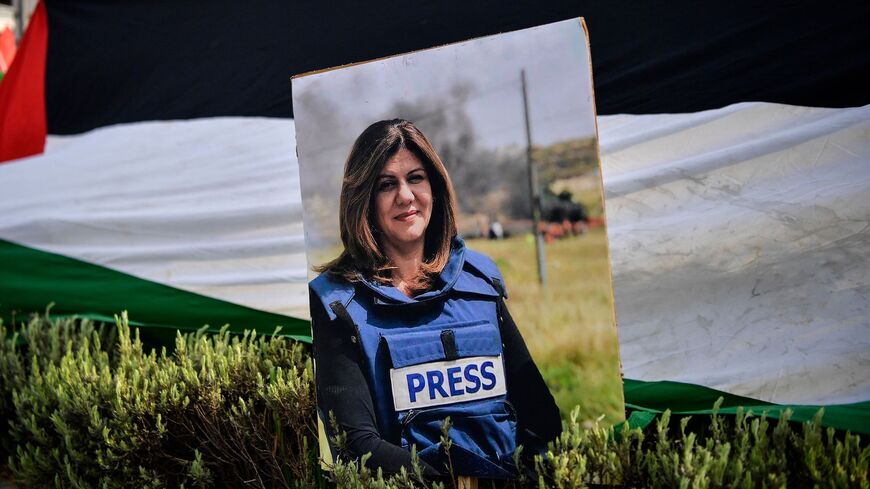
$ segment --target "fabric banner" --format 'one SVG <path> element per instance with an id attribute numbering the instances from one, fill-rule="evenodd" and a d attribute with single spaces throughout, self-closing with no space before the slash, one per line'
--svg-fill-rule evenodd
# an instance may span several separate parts
<path id="1" fill-rule="evenodd" d="M 41 153 L 45 145 L 47 129 L 45 94 L 44 90 L 46 75 L 45 67 L 48 38 L 47 16 L 44 4 L 40 1 L 37 5 L 14 61 L 0 84 L 0 163 Z"/>
<path id="2" fill-rule="evenodd" d="M 715 413 L 725 415 L 735 415 L 739 410 L 757 417 L 764 415 L 771 419 L 780 419 L 789 411 L 789 421 L 802 422 L 810 421 L 820 415 L 822 425 L 853 432 L 870 434 L 870 401 L 846 404 L 790 405 L 774 404 L 696 385 L 668 381 L 648 382 L 624 379 L 624 391 L 627 410 L 632 412 L 628 421 L 631 426 L 645 426 L 653 420 L 655 416 L 667 410 L 680 415 L 708 415 Z M 714 409 L 714 405 L 721 399 L 721 404 L 718 409 Z"/>
<path id="3" fill-rule="evenodd" d="M 870 106 L 846 109 L 822 109 L 747 102 L 693 115 L 608 116 L 599 119 L 609 236 L 621 356 L 625 377 L 641 381 L 673 381 L 706 387 L 770 403 L 793 405 L 851 404 L 870 400 L 867 354 L 870 349 L 870 198 Z"/>
<path id="4" fill-rule="evenodd" d="M 588 26 L 598 114 L 694 112 L 751 100 L 811 106 L 842 107 L 870 104 L 870 57 L 860 55 L 870 44 L 870 1 L 846 0 L 834 3 L 731 1 L 607 2 L 584 0 L 544 0 L 536 2 L 508 2 L 495 0 L 420 2 L 385 0 L 377 2 L 245 2 L 212 0 L 206 10 L 198 0 L 178 0 L 161 4 L 123 0 L 46 0 L 51 34 L 46 64 L 46 98 L 49 134 L 74 134 L 117 123 L 224 116 L 292 117 L 289 77 L 299 74 L 583 16 Z"/>

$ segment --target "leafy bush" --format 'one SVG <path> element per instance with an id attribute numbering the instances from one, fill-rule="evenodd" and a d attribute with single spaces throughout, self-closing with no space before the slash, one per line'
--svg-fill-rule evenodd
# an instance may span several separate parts
<path id="1" fill-rule="evenodd" d="M 88 320 L 36 318 L 10 337 L 0 324 L 0 332 L 5 340 L 0 355 L 4 418 L 9 420 L 8 436 L 3 436 L 11 470 L 19 484 L 36 487 L 212 487 L 218 483 L 223 487 L 311 487 L 319 478 L 315 437 L 312 365 L 301 344 L 276 336 L 265 338 L 252 333 L 241 336 L 199 334 L 177 335 L 174 353 L 147 351 L 124 314 L 114 328 L 96 327 Z"/>
<path id="2" fill-rule="evenodd" d="M 758 417 L 742 411 L 733 417 L 712 416 L 704 439 L 686 429 L 690 421 L 689 416 L 680 419 L 678 431 L 670 421 L 670 413 L 666 412 L 658 421 L 650 437 L 639 429 L 630 429 L 624 423 L 620 428 L 594 423 L 590 426 L 578 421 L 579 409 L 575 409 L 559 438 L 552 443 L 547 454 L 534 456 L 534 468 L 525 467 L 516 481 L 501 481 L 496 486 L 506 488 L 571 488 L 619 485 L 630 488 L 769 488 L 800 487 L 867 488 L 870 447 L 862 446 L 858 436 L 821 428 L 821 412 L 813 422 L 804 424 L 801 431 L 793 431 L 787 415 L 782 416 L 774 427 L 769 426 L 765 414 Z M 361 461 L 339 461 L 332 471 L 337 487 L 351 489 L 381 488 L 386 489 L 439 489 L 456 486 L 453 480 L 425 480 L 418 469 L 389 476 L 365 467 Z"/>
<path id="3" fill-rule="evenodd" d="M 452 476 L 437 481 L 424 478 L 419 468 L 390 475 L 366 467 L 365 461 L 337 461 L 329 473 L 321 473 L 317 453 L 312 366 L 305 346 L 278 336 L 232 335 L 178 334 L 173 352 L 147 350 L 123 315 L 114 326 L 96 325 L 88 320 L 36 318 L 12 333 L 0 324 L 0 413 L 5 423 L 0 438 L 16 482 L 25 487 L 155 488 L 160 487 L 316 487 L 404 489 L 457 487 Z M 671 488 L 782 487 L 869 487 L 870 447 L 857 436 L 821 427 L 821 411 L 814 421 L 800 425 L 789 422 L 787 412 L 773 426 L 763 414 L 740 411 L 734 416 L 688 417 L 672 422 L 668 412 L 646 431 L 582 420 L 576 408 L 546 454 L 525 458 L 518 479 L 481 485 L 514 488 L 568 488 L 618 484 L 628 487 Z M 443 446 L 450 446 L 445 424 Z M 342 444 L 341 434 L 333 442 Z"/>

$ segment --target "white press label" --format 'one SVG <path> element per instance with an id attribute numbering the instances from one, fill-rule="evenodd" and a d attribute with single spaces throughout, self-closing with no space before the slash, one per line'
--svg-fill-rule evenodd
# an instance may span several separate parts
<path id="1" fill-rule="evenodd" d="M 506 393 L 505 377 L 501 355 L 464 358 L 455 360 L 434 362 L 394 369 L 390 371 L 394 404 L 396 411 L 400 411 L 494 397 Z"/>

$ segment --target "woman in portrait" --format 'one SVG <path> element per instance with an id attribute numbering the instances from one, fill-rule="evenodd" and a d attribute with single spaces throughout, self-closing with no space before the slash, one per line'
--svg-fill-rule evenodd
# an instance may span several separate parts
<path id="1" fill-rule="evenodd" d="M 443 419 L 450 417 L 451 458 L 455 474 L 505 479 L 514 476 L 512 457 L 518 445 L 523 445 L 525 454 L 537 453 L 562 431 L 559 411 L 505 305 L 508 290 L 494 261 L 467 248 L 456 232 L 456 200 L 448 172 L 427 139 L 411 122 L 395 119 L 373 123 L 356 140 L 346 161 L 340 199 L 340 234 L 345 249 L 336 259 L 317 268 L 321 275 L 310 283 L 312 324 L 319 414 L 326 421 L 332 412 L 340 429 L 347 433 L 345 452 L 333 454 L 354 459 L 371 452 L 368 464 L 392 473 L 411 466 L 410 446 L 415 445 L 427 475 L 439 475 L 445 471 L 445 453 L 439 444 Z"/>

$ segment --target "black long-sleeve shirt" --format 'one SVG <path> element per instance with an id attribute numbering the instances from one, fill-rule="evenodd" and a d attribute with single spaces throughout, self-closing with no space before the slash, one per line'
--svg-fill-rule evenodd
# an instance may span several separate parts
<path id="1" fill-rule="evenodd" d="M 341 319 L 330 320 L 318 297 L 311 292 L 310 297 L 318 406 L 325 421 L 332 411 L 339 426 L 347 435 L 347 451 L 349 456 L 357 458 L 367 453 L 373 454 L 366 463 L 372 468 L 380 467 L 387 472 L 398 472 L 401 467 L 411 468 L 410 451 L 382 439 L 378 430 L 372 397 L 362 367 L 362 354 L 358 345 L 352 341 L 351 325 L 344 324 Z M 500 316 L 499 327 L 503 344 L 508 400 L 516 407 L 518 443 L 524 445 L 527 454 L 540 449 L 562 432 L 559 410 L 504 303 L 499 303 Z M 426 475 L 438 475 L 438 471 L 421 461 Z M 327 426 L 327 434 L 332 432 Z"/>

